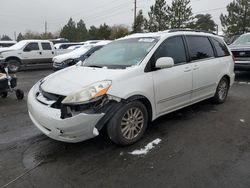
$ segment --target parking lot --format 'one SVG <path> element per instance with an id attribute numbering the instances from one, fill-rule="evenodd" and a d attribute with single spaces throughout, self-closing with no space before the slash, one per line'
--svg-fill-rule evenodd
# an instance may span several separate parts
<path id="1" fill-rule="evenodd" d="M 236 73 L 236 82 L 231 89 L 226 103 L 217 106 L 208 100 L 170 114 L 163 117 L 151 124 L 142 140 L 132 146 L 124 147 L 117 146 L 110 141 L 104 132 L 96 138 L 76 144 L 69 144 L 55 141 L 45 136 L 34 127 L 28 116 L 26 102 L 26 98 L 22 101 L 16 101 L 14 94 L 5 99 L 0 99 L 0 186 L 11 187 L 129 187 L 185 187 L 200 188 L 205 187 L 250 188 L 250 78 L 250 72 Z M 52 72 L 48 69 L 38 71 L 27 71 L 18 73 L 19 87 L 25 91 L 25 97 L 29 90 L 38 80 Z M 132 151 L 143 148 L 149 143 L 158 138 L 162 141 L 145 155 L 131 155 Z"/>

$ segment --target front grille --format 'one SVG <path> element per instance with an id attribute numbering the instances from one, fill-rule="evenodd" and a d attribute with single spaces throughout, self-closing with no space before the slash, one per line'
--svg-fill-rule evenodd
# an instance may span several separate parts
<path id="1" fill-rule="evenodd" d="M 241 50 L 243 51 L 232 51 L 232 52 L 235 58 L 236 57 L 250 57 L 250 51 L 245 51 Z"/>
<path id="2" fill-rule="evenodd" d="M 59 95 L 58 95 L 46 92 L 42 90 L 41 89 L 41 93 L 43 96 L 44 97 L 49 100 L 57 101 L 60 97 L 64 97 Z"/>
<path id="3" fill-rule="evenodd" d="M 43 90 L 42 89 L 40 85 L 39 90 L 36 94 L 37 100 L 41 103 L 46 104 L 44 105 L 49 105 L 53 108 L 60 109 L 62 104 L 61 105 L 62 100 L 66 97 L 64 96 L 55 94 L 47 92 Z M 45 99 L 44 100 L 39 98 L 39 95 L 43 95 L 41 96 Z"/>

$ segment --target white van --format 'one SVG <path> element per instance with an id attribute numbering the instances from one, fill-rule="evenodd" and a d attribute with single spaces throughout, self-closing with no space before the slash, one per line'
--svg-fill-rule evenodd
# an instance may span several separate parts
<path id="1" fill-rule="evenodd" d="M 231 53 L 225 43 L 217 35 L 194 31 L 170 31 L 142 34 L 134 34 L 117 40 L 105 46 L 91 56 L 83 63 L 52 74 L 36 83 L 30 91 L 28 97 L 28 108 L 30 117 L 34 124 L 45 134 L 53 139 L 68 142 L 79 142 L 97 136 L 102 129 L 106 128 L 111 141 L 121 145 L 133 144 L 141 138 L 147 127 L 148 123 L 163 115 L 206 99 L 211 98 L 218 103 L 223 103 L 226 99 L 230 87 L 234 81 L 234 62 Z"/>

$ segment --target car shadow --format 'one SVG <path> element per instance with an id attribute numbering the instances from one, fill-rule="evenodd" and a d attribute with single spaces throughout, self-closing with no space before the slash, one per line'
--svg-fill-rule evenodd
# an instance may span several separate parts
<path id="1" fill-rule="evenodd" d="M 236 71 L 235 74 L 235 81 L 238 82 L 250 82 L 250 71 Z"/>

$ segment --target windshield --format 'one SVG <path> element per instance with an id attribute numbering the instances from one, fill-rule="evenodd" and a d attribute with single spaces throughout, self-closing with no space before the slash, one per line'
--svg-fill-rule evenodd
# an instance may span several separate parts
<path id="1" fill-rule="evenodd" d="M 17 43 L 10 47 L 11 49 L 18 50 L 22 49 L 27 43 L 27 41 L 21 41 Z"/>
<path id="2" fill-rule="evenodd" d="M 156 43 L 157 43 L 158 39 L 154 38 L 144 37 L 142 38 L 135 38 L 119 40 L 111 43 L 105 46 L 101 49 L 99 50 L 87 59 L 84 65 L 85 66 L 99 67 L 118 68 L 124 68 L 135 65 L 141 62 Z"/>
<path id="3" fill-rule="evenodd" d="M 250 34 L 244 34 L 246 35 L 242 35 L 236 40 L 235 40 L 234 44 L 250 44 Z"/>

